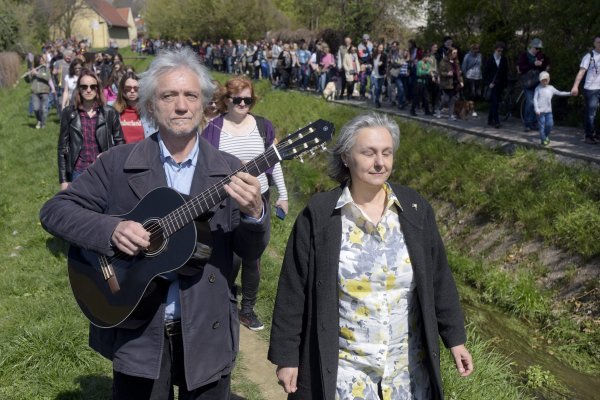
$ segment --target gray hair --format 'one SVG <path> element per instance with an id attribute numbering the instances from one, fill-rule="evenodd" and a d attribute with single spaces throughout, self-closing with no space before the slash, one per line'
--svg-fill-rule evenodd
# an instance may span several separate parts
<path id="1" fill-rule="evenodd" d="M 196 75 L 198 79 L 202 94 L 202 105 L 208 104 L 211 100 L 216 87 L 206 67 L 202 65 L 199 59 L 191 49 L 186 47 L 176 50 L 163 50 L 159 54 L 152 62 L 148 70 L 140 74 L 138 109 L 142 118 L 156 126 L 156 120 L 152 112 L 154 108 L 156 99 L 155 93 L 157 89 L 159 78 L 165 74 L 178 69 L 188 69 Z"/>
<path id="2" fill-rule="evenodd" d="M 330 152 L 329 171 L 329 176 L 338 182 L 343 183 L 350 178 L 350 173 L 348 168 L 343 161 L 342 156 L 348 156 L 356 141 L 357 132 L 364 128 L 379 127 L 383 127 L 391 134 L 393 143 L 393 149 L 394 153 L 399 147 L 400 135 L 400 130 L 396 122 L 385 114 L 371 112 L 359 115 L 351 120 L 342 127 L 336 143 Z"/>

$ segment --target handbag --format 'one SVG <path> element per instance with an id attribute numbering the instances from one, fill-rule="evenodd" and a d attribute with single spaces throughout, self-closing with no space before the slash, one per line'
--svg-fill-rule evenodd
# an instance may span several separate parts
<path id="1" fill-rule="evenodd" d="M 390 75 L 395 78 L 397 78 L 400 74 L 400 68 L 391 68 L 390 71 Z"/>
<path id="2" fill-rule="evenodd" d="M 539 72 L 535 69 L 531 69 L 521 76 L 521 81 L 522 87 L 526 89 L 530 89 L 534 88 L 538 85 L 539 81 Z"/>
<path id="3" fill-rule="evenodd" d="M 489 87 L 489 84 L 485 86 L 483 94 L 483 97 L 485 101 L 490 101 L 491 99 L 492 91 L 493 89 Z"/>

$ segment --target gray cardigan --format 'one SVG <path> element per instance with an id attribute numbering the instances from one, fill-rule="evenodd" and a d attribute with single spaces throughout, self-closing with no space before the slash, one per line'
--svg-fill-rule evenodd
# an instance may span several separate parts
<path id="1" fill-rule="evenodd" d="M 238 206 L 228 197 L 213 209 L 214 215 L 209 223 L 214 245 L 211 256 L 202 273 L 191 276 L 180 275 L 181 316 L 185 359 L 185 375 L 189 391 L 217 380 L 232 370 L 238 349 L 239 324 L 236 300 L 231 291 L 233 251 L 245 258 L 258 259 L 265 249 L 269 238 L 269 215 L 267 211 L 262 224 L 250 223 L 240 218 Z M 116 226 L 122 219 L 118 215 L 127 213 L 152 189 L 168 186 L 160 158 L 156 134 L 140 142 L 113 147 L 101 155 L 67 190 L 59 192 L 44 205 L 40 213 L 42 225 L 51 233 L 79 246 L 111 256 L 110 238 Z M 102 329 L 90 326 L 90 347 L 112 361 L 114 370 L 129 375 L 151 379 L 158 379 L 164 340 L 164 302 L 149 322 L 138 329 Z M 191 196 L 197 195 L 229 175 L 242 164 L 237 158 L 217 150 L 201 137 L 198 159 L 190 191 Z"/>
<path id="2" fill-rule="evenodd" d="M 289 399 L 333 400 L 335 396 L 339 348 L 338 271 L 342 224 L 340 210 L 333 209 L 342 192 L 342 186 L 331 191 L 316 194 L 298 217 L 289 239 L 283 263 L 275 304 L 268 357 L 274 364 L 287 367 L 299 367 L 298 390 Z M 463 318 L 456 287 L 450 270 L 431 206 L 415 191 L 401 185 L 391 185 L 402 206 L 399 218 L 413 267 L 424 330 L 424 335 L 427 348 L 427 362 L 434 399 L 443 399 L 440 369 L 438 337 L 441 337 L 446 347 L 451 347 L 465 343 L 466 339 Z"/>

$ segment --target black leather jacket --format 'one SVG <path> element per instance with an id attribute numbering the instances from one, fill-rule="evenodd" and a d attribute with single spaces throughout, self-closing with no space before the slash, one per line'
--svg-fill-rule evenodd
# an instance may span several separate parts
<path id="1" fill-rule="evenodd" d="M 71 182 L 71 176 L 81 148 L 83 140 L 79 113 L 74 106 L 70 106 L 63 109 L 61 116 L 60 133 L 58 143 L 58 161 L 59 183 L 67 182 Z M 109 148 L 124 143 L 124 139 L 121 126 L 118 112 L 110 106 L 106 105 L 99 108 L 96 130 L 96 138 L 101 152 L 105 151 Z"/>

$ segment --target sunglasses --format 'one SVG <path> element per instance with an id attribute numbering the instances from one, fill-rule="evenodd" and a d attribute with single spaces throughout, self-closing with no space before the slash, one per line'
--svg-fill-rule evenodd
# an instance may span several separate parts
<path id="1" fill-rule="evenodd" d="M 130 91 L 138 92 L 139 90 L 139 86 L 131 86 L 126 85 L 124 88 L 125 92 L 132 92 Z"/>
<path id="2" fill-rule="evenodd" d="M 242 101 L 246 104 L 244 105 L 251 105 L 253 102 L 253 98 L 251 97 L 231 97 L 232 102 L 237 105 L 239 105 L 243 102 Z"/>
<path id="3" fill-rule="evenodd" d="M 86 91 L 89 89 L 93 91 L 95 91 L 98 89 L 98 85 L 96 84 L 88 85 L 84 84 L 80 84 L 79 87 L 81 91 Z"/>

